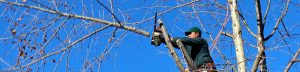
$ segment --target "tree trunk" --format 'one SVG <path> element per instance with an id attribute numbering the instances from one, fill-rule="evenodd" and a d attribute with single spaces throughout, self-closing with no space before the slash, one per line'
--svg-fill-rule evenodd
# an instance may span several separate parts
<path id="1" fill-rule="evenodd" d="M 176 63 L 176 64 L 181 72 L 184 72 L 184 68 L 179 58 L 178 57 L 178 56 L 175 51 L 173 46 L 170 40 L 170 38 L 166 30 L 166 29 L 163 24 L 161 20 L 158 20 L 158 23 L 161 24 L 161 28 L 162 34 L 165 40 L 166 44 L 169 49 L 170 54 L 171 54 L 174 59 Z"/>
<path id="2" fill-rule="evenodd" d="M 255 59 L 253 66 L 252 67 L 252 72 L 256 72 L 258 64 L 260 65 L 260 71 L 263 72 L 267 72 L 266 62 L 264 48 L 265 50 L 264 43 L 265 42 L 264 35 L 264 28 L 265 24 L 262 23 L 262 16 L 261 9 L 260 0 L 255 0 L 256 10 L 257 27 L 258 31 L 257 29 L 258 36 L 257 34 L 257 41 L 258 53 L 256 57 L 256 61 Z"/>
<path id="3" fill-rule="evenodd" d="M 182 53 L 184 56 L 187 63 L 189 67 L 192 71 L 193 72 L 197 72 L 197 68 L 194 63 L 192 59 L 189 55 L 181 40 L 180 39 L 176 40 L 176 42 L 177 46 L 181 49 Z"/>
<path id="4" fill-rule="evenodd" d="M 235 47 L 236 53 L 236 55 L 238 67 L 238 72 L 246 72 L 246 62 L 244 54 L 244 50 L 243 45 L 242 36 L 241 36 L 242 34 L 240 26 L 240 22 L 239 15 L 237 8 L 236 0 L 228 0 L 229 5 L 230 3 L 230 7 L 232 22 L 232 26 L 233 34 L 234 44 L 236 48 Z"/>

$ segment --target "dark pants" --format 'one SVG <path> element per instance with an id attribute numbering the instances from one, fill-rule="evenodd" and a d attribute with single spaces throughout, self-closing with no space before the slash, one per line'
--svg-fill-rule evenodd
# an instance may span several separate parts
<path id="1" fill-rule="evenodd" d="M 196 67 L 198 67 L 197 70 L 197 71 L 202 72 L 217 72 L 216 68 L 213 62 L 207 62 L 198 66 Z"/>

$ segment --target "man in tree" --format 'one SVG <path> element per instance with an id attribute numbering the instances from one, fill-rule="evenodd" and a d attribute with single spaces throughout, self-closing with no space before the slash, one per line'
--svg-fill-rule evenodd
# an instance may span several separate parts
<path id="1" fill-rule="evenodd" d="M 176 40 L 180 39 L 184 45 L 189 55 L 193 61 L 199 72 L 205 71 L 209 72 L 213 72 L 217 69 L 216 68 L 210 55 L 210 53 L 208 47 L 207 41 L 205 39 L 201 38 L 201 30 L 197 27 L 192 27 L 191 29 L 184 33 L 188 37 L 175 37 L 171 38 L 171 41 L 174 47 L 178 49 L 179 49 L 177 45 L 176 44 Z M 160 28 L 157 29 L 160 30 Z M 162 42 L 165 43 L 164 41 Z M 163 40 L 165 39 L 161 39 Z"/>

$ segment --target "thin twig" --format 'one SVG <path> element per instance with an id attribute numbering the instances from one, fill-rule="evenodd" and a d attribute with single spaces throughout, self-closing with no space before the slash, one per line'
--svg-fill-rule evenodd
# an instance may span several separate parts
<path id="1" fill-rule="evenodd" d="M 222 32 L 230 18 L 229 15 L 229 10 L 227 5 L 226 13 L 224 21 L 221 26 L 222 26 L 222 27 L 217 36 L 215 39 L 213 39 L 211 34 L 210 33 L 210 38 L 213 42 L 211 46 L 209 47 L 211 48 L 210 51 L 212 51 L 213 51 L 214 47 L 221 56 L 223 60 L 224 59 L 226 61 L 226 65 L 222 68 L 226 68 L 227 66 L 230 62 L 220 50 L 217 46 L 217 43 L 219 38 L 222 33 Z M 232 39 L 233 38 L 232 35 L 233 34 L 228 34 L 230 38 L 230 35 Z M 213 52 L 209 52 L 211 53 Z"/>
<path id="2" fill-rule="evenodd" d="M 0 40 L 7 40 L 13 38 L 24 37 L 32 33 L 39 31 L 48 27 L 54 23 L 54 22 L 58 21 L 61 16 L 56 17 L 54 20 L 53 20 L 47 25 L 40 28 L 32 31 L 28 33 L 23 34 L 18 36 L 13 36 L 4 38 L 0 38 Z"/>
<path id="3" fill-rule="evenodd" d="M 284 20 L 281 21 L 281 22 L 284 28 L 285 33 L 286 31 L 287 36 L 291 36 L 290 35 L 285 25 Z"/>
<path id="4" fill-rule="evenodd" d="M 286 2 L 284 11 L 282 11 L 282 13 L 278 20 L 277 21 L 271 33 L 271 34 L 268 35 L 265 39 L 265 41 L 269 40 L 274 34 L 278 27 L 278 26 L 282 20 L 283 18 L 286 14 L 288 10 L 288 5 L 289 7 L 290 0 L 287 0 L 287 4 Z"/>
<path id="5" fill-rule="evenodd" d="M 88 20 L 92 21 L 97 22 L 111 26 L 115 26 L 114 27 L 120 28 L 134 32 L 138 34 L 140 34 L 148 37 L 150 36 L 149 32 L 143 31 L 145 30 L 140 30 L 130 26 L 124 26 L 126 25 L 121 26 L 120 24 L 114 22 L 110 22 L 108 21 L 95 18 L 91 17 L 84 16 L 75 14 L 71 14 L 59 12 L 47 9 L 42 8 L 35 6 L 31 6 L 23 4 L 12 2 L 10 2 L 2 0 L 0 2 L 12 5 L 20 6 L 23 7 L 30 8 L 45 12 L 53 14 L 55 14 L 68 17 L 81 19 Z"/>
<path id="6" fill-rule="evenodd" d="M 109 12 L 119 24 L 122 28 L 121 21 L 114 15 L 113 11 L 109 10 L 103 3 L 98 0 L 97 0 L 97 4 L 98 3 L 108 11 L 109 11 Z M 111 4 L 112 4 L 112 3 L 111 2 Z"/>
<path id="7" fill-rule="evenodd" d="M 196 14 L 195 4 L 192 4 L 192 8 L 195 15 L 198 21 L 204 32 L 207 32 L 205 28 L 204 29 L 204 25 L 201 20 L 198 14 L 197 12 Z"/>
<path id="8" fill-rule="evenodd" d="M 105 29 L 109 27 L 109 25 L 107 25 L 103 27 L 98 29 L 91 33 L 86 35 L 75 41 L 66 47 L 58 51 L 54 52 L 53 52 L 42 57 L 38 59 L 34 60 L 31 62 L 23 66 L 17 68 L 13 67 L 15 68 L 11 68 L 7 71 L 17 70 L 27 67 L 44 59 L 48 57 L 52 56 L 61 52 L 63 52 L 71 48 L 73 47 L 71 46 L 73 46 L 87 38 Z"/>
<path id="9" fill-rule="evenodd" d="M 277 30 L 282 39 L 285 44 L 286 46 L 287 44 L 287 47 L 290 53 L 295 54 L 293 53 L 292 52 L 290 48 L 290 45 L 289 47 L 285 37 L 287 36 L 288 37 L 290 35 L 284 35 L 278 30 Z M 283 25 L 283 24 L 282 23 L 282 25 Z"/>
<path id="10" fill-rule="evenodd" d="M 0 61 L 9 67 L 11 67 L 11 65 L 5 61 L 2 57 L 0 57 Z"/>
<path id="11" fill-rule="evenodd" d="M 284 72 L 288 72 L 290 68 L 293 64 L 295 61 L 296 63 L 296 60 L 300 52 L 300 47 L 298 50 L 291 61 L 290 60 L 286 67 L 284 71 Z"/>
<path id="12" fill-rule="evenodd" d="M 40 51 L 45 49 L 45 48 L 49 43 L 57 34 L 58 32 L 65 23 L 69 18 L 67 18 L 60 24 L 60 28 L 59 26 L 58 28 L 51 37 L 43 46 L 40 50 L 37 51 L 40 52 Z"/>
<path id="13" fill-rule="evenodd" d="M 56 72 L 56 70 L 59 65 L 62 61 L 63 57 L 64 57 L 66 52 L 64 51 L 60 59 L 54 68 L 52 72 Z"/>
<path id="14" fill-rule="evenodd" d="M 173 7 L 163 12 L 157 14 L 157 16 L 159 16 L 166 13 L 178 8 L 191 4 L 195 3 L 196 2 L 201 1 L 199 0 L 193 0 L 193 1 L 183 4 Z M 146 21 L 148 21 L 154 18 L 156 16 L 153 16 L 147 19 L 142 20 L 142 21 L 136 22 L 133 24 L 138 24 L 142 23 Z"/>
<path id="15" fill-rule="evenodd" d="M 112 0 L 110 0 L 111 6 L 112 11 L 111 9 L 110 11 L 103 3 L 98 0 L 97 1 L 98 3 L 108 11 L 109 11 L 109 13 L 113 16 L 113 20 L 114 19 L 118 22 L 121 27 L 123 27 L 120 20 L 114 15 L 113 11 L 113 4 Z M 115 36 L 115 32 L 119 29 L 117 28 L 119 27 L 115 28 L 110 39 L 107 41 L 111 42 L 114 38 Z M 108 42 L 108 44 L 109 44 L 109 43 Z"/>
<path id="16" fill-rule="evenodd" d="M 122 34 L 119 38 L 116 39 L 110 48 L 108 48 L 109 44 L 106 45 L 105 49 L 100 55 L 95 57 L 92 61 L 93 63 L 90 64 L 83 69 L 83 71 L 87 71 L 85 70 L 90 67 L 95 63 L 97 62 L 101 62 L 105 59 L 104 58 L 111 50 L 118 41 L 126 35 L 127 31 L 126 32 Z M 110 41 L 109 43 L 111 43 Z"/>
<path id="17" fill-rule="evenodd" d="M 257 35 L 253 33 L 253 32 L 248 25 L 247 22 L 243 16 L 240 12 L 238 12 L 240 17 L 241 17 L 243 23 L 247 29 L 247 30 L 253 37 L 257 38 Z"/>
<path id="18" fill-rule="evenodd" d="M 266 20 L 270 7 L 271 0 L 268 0 L 268 5 L 265 13 L 263 19 L 263 24 L 265 24 Z"/>

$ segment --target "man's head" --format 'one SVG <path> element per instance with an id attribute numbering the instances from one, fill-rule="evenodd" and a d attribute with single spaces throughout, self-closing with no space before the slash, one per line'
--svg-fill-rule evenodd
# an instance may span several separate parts
<path id="1" fill-rule="evenodd" d="M 201 30 L 197 27 L 192 27 L 191 29 L 186 32 L 185 31 L 185 35 L 189 37 L 190 38 L 202 37 L 201 36 Z"/>

